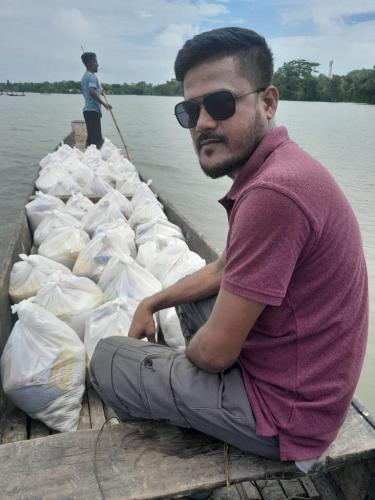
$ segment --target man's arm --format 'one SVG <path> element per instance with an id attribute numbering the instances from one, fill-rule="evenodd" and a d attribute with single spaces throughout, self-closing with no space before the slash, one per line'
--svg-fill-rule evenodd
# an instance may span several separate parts
<path id="1" fill-rule="evenodd" d="M 112 109 L 112 106 L 108 104 L 107 104 L 99 97 L 97 93 L 96 88 L 92 87 L 89 87 L 89 93 L 93 100 L 103 105 L 107 110 Z"/>
<path id="2" fill-rule="evenodd" d="M 192 338 L 187 347 L 186 354 L 190 361 L 205 371 L 214 373 L 222 371 L 231 366 L 238 357 L 245 341 L 250 331 L 257 319 L 265 308 L 264 304 L 257 303 L 233 294 L 221 288 L 213 310 L 207 322 L 198 331 Z"/>
<path id="3" fill-rule="evenodd" d="M 152 315 L 157 311 L 185 303 L 200 300 L 217 294 L 220 289 L 221 278 L 225 262 L 225 252 L 217 260 L 205 266 L 194 273 L 183 278 L 173 285 L 143 300 L 138 307 L 133 318 L 132 324 L 129 331 L 129 337 L 140 338 L 147 337 L 150 341 L 154 341 L 155 337 L 155 327 Z"/>

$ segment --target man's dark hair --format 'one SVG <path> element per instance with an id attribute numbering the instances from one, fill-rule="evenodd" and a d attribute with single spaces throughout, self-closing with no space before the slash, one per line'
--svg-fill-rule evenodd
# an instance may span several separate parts
<path id="1" fill-rule="evenodd" d="M 96 58 L 96 54 L 92 52 L 85 52 L 81 55 L 81 59 L 85 66 L 87 67 L 87 66 L 90 62 Z"/>
<path id="2" fill-rule="evenodd" d="M 227 27 L 213 30 L 199 34 L 187 41 L 179 51 L 176 58 L 174 67 L 177 80 L 183 82 L 186 73 L 192 68 L 202 63 L 228 56 L 233 56 L 239 72 L 244 76 L 257 88 L 266 87 L 271 84 L 273 76 L 273 55 L 264 38 L 255 32 L 247 29 L 234 27 Z"/>

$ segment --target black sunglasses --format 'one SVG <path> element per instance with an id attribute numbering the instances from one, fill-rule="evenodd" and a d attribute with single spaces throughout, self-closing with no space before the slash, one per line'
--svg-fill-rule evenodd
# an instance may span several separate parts
<path id="1" fill-rule="evenodd" d="M 215 120 L 226 120 L 234 115 L 236 108 L 236 99 L 248 95 L 264 91 L 266 87 L 265 87 L 236 96 L 227 90 L 218 91 L 207 95 L 202 99 L 201 103 L 196 100 L 186 100 L 179 103 L 175 106 L 175 115 L 180 125 L 185 128 L 189 129 L 195 127 L 198 121 L 202 104 L 210 116 Z"/>

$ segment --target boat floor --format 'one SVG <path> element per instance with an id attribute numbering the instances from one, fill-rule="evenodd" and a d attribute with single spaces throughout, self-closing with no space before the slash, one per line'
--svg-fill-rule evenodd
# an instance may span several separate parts
<path id="1" fill-rule="evenodd" d="M 375 433 L 372 425 L 354 404 L 351 408 L 338 437 L 329 449 L 320 459 L 314 473 L 308 476 L 300 473 L 292 462 L 282 463 L 265 459 L 244 453 L 233 447 L 229 447 L 226 461 L 223 443 L 195 431 L 180 429 L 164 423 L 145 421 L 118 424 L 111 409 L 105 406 L 93 388 L 88 385 L 84 398 L 77 432 L 57 433 L 14 407 L 5 415 L 0 453 L 0 490 L 3 498 L 27 498 L 128 499 L 177 498 L 196 490 L 215 489 L 210 498 L 214 500 L 235 499 L 280 500 L 306 498 L 333 500 L 375 498 L 375 489 L 374 496 L 360 496 L 360 492 L 355 490 L 358 496 L 345 496 L 336 485 L 335 478 L 338 474 L 341 482 L 343 473 L 350 476 L 357 465 L 361 467 L 362 476 L 364 464 L 368 462 L 366 473 L 374 477 Z"/>

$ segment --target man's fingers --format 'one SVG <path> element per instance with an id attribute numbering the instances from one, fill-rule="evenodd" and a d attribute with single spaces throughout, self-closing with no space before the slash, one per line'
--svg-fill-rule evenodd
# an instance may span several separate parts
<path id="1" fill-rule="evenodd" d="M 147 338 L 148 342 L 152 343 L 156 343 L 156 340 L 155 331 L 153 332 L 147 333 Z"/>
<path id="2" fill-rule="evenodd" d="M 144 338 L 146 335 L 143 329 L 132 326 L 131 327 L 128 333 L 128 337 L 140 339 Z"/>

